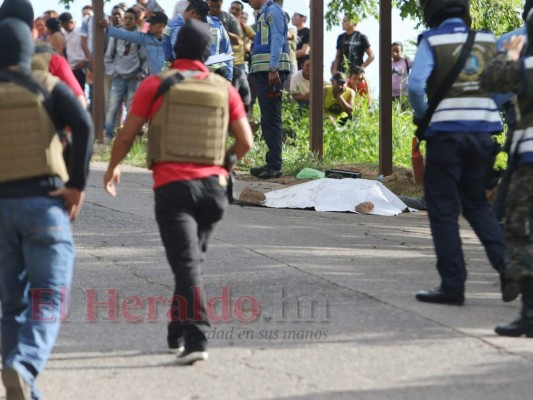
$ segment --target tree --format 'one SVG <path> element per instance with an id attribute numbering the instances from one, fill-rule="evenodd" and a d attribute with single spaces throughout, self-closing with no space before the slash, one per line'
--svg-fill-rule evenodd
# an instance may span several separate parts
<path id="1" fill-rule="evenodd" d="M 63 4 L 67 10 L 70 8 L 70 4 L 74 2 L 76 0 L 58 0 L 59 4 Z M 104 2 L 108 2 L 112 0 L 104 0 Z"/>
<path id="2" fill-rule="evenodd" d="M 505 32 L 511 31 L 522 25 L 521 15 L 523 4 L 523 0 L 471 0 L 472 29 L 486 29 L 498 36 Z M 379 2 L 376 0 L 330 0 L 326 16 L 326 20 L 328 29 L 338 25 L 341 17 L 346 14 L 354 21 L 359 21 L 369 18 L 379 18 Z M 417 5 L 415 0 L 395 0 L 396 6 L 399 10 L 402 18 L 406 18 L 410 17 L 417 21 L 422 25 L 423 21 L 421 10 Z"/>

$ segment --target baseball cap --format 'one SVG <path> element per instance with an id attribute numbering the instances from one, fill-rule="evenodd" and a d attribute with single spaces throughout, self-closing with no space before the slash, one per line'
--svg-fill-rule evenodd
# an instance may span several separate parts
<path id="1" fill-rule="evenodd" d="M 150 17 L 151 18 L 147 19 L 147 22 L 151 24 L 162 23 L 166 25 L 168 21 L 168 18 L 166 14 L 162 12 L 153 12 Z"/>
<path id="2" fill-rule="evenodd" d="M 332 79 L 337 81 L 340 83 L 346 83 L 346 77 L 344 73 L 340 72 L 336 72 L 333 76 Z"/>

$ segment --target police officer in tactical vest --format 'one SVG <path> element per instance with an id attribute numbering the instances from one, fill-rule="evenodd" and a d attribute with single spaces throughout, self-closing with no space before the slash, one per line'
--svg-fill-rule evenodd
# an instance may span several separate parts
<path id="1" fill-rule="evenodd" d="M 281 109 L 283 88 L 287 75 L 291 69 L 287 41 L 287 34 L 288 28 L 284 13 L 280 6 L 271 0 L 242 0 L 259 12 L 257 19 L 257 31 L 254 41 L 251 65 L 251 73 L 254 77 L 261 114 L 261 128 L 263 136 L 268 148 L 265 165 L 252 168 L 250 172 L 261 179 L 279 178 L 282 174 L 282 141 L 283 133 L 282 128 Z"/>
<path id="2" fill-rule="evenodd" d="M 166 254 L 175 278 L 175 287 L 167 338 L 170 351 L 178 353 L 177 364 L 184 365 L 207 359 L 207 339 L 204 331 L 209 325 L 204 305 L 200 275 L 200 265 L 205 256 L 209 237 L 218 221 L 222 218 L 228 203 L 226 188 L 228 171 L 233 163 L 244 155 L 253 146 L 253 137 L 240 96 L 227 80 L 215 74 L 210 74 L 204 63 L 209 56 L 212 39 L 208 24 L 192 19 L 180 29 L 174 49 L 177 57 L 170 71 L 146 78 L 139 86 L 123 129 L 118 134 L 113 145 L 111 158 L 104 180 L 105 191 L 115 196 L 115 184 L 120 181 L 119 163 L 127 154 L 144 122 L 150 120 L 148 135 L 148 166 L 153 171 L 156 217 Z M 226 151 L 226 133 L 229 127 L 235 139 L 234 144 Z"/>
<path id="3" fill-rule="evenodd" d="M 519 118 L 514 132 L 511 138 L 511 145 L 509 166 L 511 170 L 509 190 L 504 215 L 504 229 L 509 249 L 510 264 L 505 272 L 507 279 L 520 282 L 522 297 L 522 307 L 519 317 L 511 323 L 497 326 L 495 330 L 498 335 L 515 337 L 524 335 L 533 339 L 533 198 L 533 9 L 527 17 L 527 29 L 528 41 L 523 57 L 521 53 L 524 42 L 524 36 L 513 36 L 503 45 L 507 52 L 500 55 L 488 64 L 482 76 L 481 84 L 487 90 L 504 93 L 512 91 L 518 95 Z"/>
<path id="4" fill-rule="evenodd" d="M 484 173 L 493 145 L 491 135 L 503 131 L 497 107 L 487 91 L 480 87 L 479 79 L 484 65 L 496 55 L 496 42 L 494 36 L 487 32 L 477 32 L 472 37 L 466 21 L 470 21 L 469 0 L 419 0 L 426 23 L 431 29 L 421 34 L 417 54 L 412 66 L 408 91 L 416 122 L 431 117 L 423 135 L 427 143 L 427 153 L 424 186 L 429 219 L 437 260 L 437 269 L 440 276 L 440 284 L 434 289 L 421 291 L 416 294 L 417 299 L 424 302 L 460 305 L 464 303 L 465 284 L 467 276 L 459 231 L 458 219 L 461 212 L 473 228 L 484 247 L 492 267 L 499 272 L 504 269 L 506 250 L 502 231 L 485 195 Z M 458 65 L 457 75 L 449 85 L 443 84 L 458 61 L 467 39 L 474 37 L 472 50 L 468 52 L 463 65 Z M 505 281 L 500 274 L 504 301 L 511 301 L 519 295 L 517 285 L 505 285 Z M 435 99 L 441 85 L 447 89 L 437 104 Z M 436 108 L 432 116 L 426 115 L 430 104 L 435 104 Z"/>
<path id="5" fill-rule="evenodd" d="M 30 67 L 34 50 L 34 44 L 29 26 L 20 19 L 9 17 L 0 21 L 0 138 L 0 283 L 2 362 L 2 377 L 8 399 L 39 399 L 39 393 L 35 386 L 36 377 L 42 371 L 54 345 L 66 305 L 72 275 L 74 248 L 70 224 L 78 215 L 82 205 L 92 146 L 93 136 L 90 118 L 75 97 L 70 88 L 47 72 L 37 70 L 32 76 Z M 72 129 L 73 158 L 68 169 L 63 157 L 63 147 L 57 132 L 67 125 Z"/>

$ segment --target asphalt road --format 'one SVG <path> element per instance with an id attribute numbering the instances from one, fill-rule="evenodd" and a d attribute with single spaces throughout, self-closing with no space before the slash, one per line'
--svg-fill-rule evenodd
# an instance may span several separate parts
<path id="1" fill-rule="evenodd" d="M 466 302 L 463 307 L 433 305 L 416 302 L 414 292 L 437 285 L 434 257 L 426 213 L 420 212 L 387 217 L 341 213 L 322 213 L 306 210 L 282 210 L 232 205 L 213 236 L 203 272 L 206 296 L 210 301 L 211 318 L 209 360 L 191 367 L 178 367 L 166 348 L 166 301 L 171 297 L 173 282 L 154 219 L 151 177 L 144 169 L 125 168 L 117 199 L 111 199 L 101 187 L 103 164 L 94 164 L 83 213 L 75 225 L 77 254 L 69 318 L 62 327 L 54 353 L 37 383 L 45 399 L 257 399 L 410 399 L 524 400 L 533 394 L 533 340 L 496 337 L 492 330 L 496 324 L 512 320 L 518 313 L 519 301 L 507 305 L 500 301 L 497 275 L 489 266 L 482 247 L 465 222 L 461 233 L 469 271 Z M 269 184 L 262 184 L 260 188 L 267 191 Z"/>

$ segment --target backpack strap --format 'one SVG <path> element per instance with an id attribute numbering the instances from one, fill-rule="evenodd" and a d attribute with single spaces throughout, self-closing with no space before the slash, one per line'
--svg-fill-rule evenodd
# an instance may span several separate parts
<path id="1" fill-rule="evenodd" d="M 476 31 L 469 30 L 466 42 L 464 44 L 459 57 L 456 63 L 442 82 L 434 95 L 429 100 L 428 108 L 422 119 L 415 121 L 417 128 L 415 134 L 419 141 L 424 140 L 424 133 L 427 128 L 438 105 L 444 98 L 464 67 L 473 47 Z"/>
<path id="2" fill-rule="evenodd" d="M 200 71 L 184 71 L 172 70 L 171 72 L 161 77 L 162 82 L 159 87 L 154 98 L 153 103 L 154 103 L 170 89 L 174 85 L 179 83 L 187 78 L 191 78 L 200 74 Z"/>
<path id="3" fill-rule="evenodd" d="M 408 58 L 404 58 L 404 60 L 406 67 L 407 75 L 409 74 L 410 70 L 409 60 Z"/>

